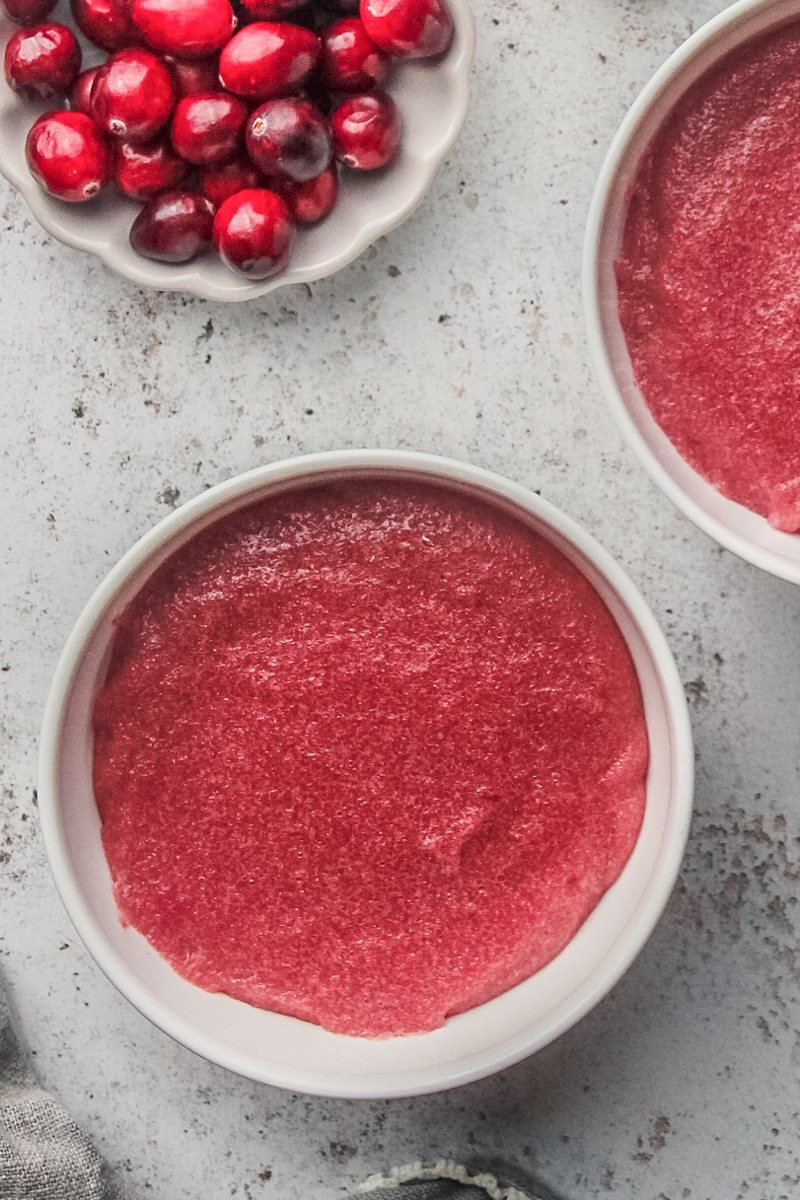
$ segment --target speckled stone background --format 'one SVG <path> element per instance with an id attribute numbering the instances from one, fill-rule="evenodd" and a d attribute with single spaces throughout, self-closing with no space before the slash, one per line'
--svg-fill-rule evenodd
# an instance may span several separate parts
<path id="1" fill-rule="evenodd" d="M 624 448 L 589 372 L 579 304 L 579 250 L 590 193 L 606 144 L 637 89 L 685 35 L 722 7 L 718 0 L 501 0 L 478 6 L 480 45 L 469 125 L 423 206 L 411 220 L 334 279 L 234 308 L 141 291 L 44 236 L 8 187 L 0 187 L 0 343 L 2 350 L 2 779 L 0 854 L 0 966 L 42 1078 L 93 1133 L 125 1198 L 200 1200 L 334 1197 L 380 1166 L 418 1156 L 502 1154 L 534 1168 L 571 1200 L 786 1200 L 800 1196 L 800 955 L 798 944 L 800 697 L 800 593 L 725 554 L 672 509 Z M 153 1028 L 116 993 L 79 945 L 54 891 L 38 833 L 35 791 L 37 734 L 45 693 L 61 646 L 84 601 L 111 563 L 168 509 L 235 472 L 299 451 L 367 444 L 442 452 L 481 463 L 532 486 L 591 528 L 635 578 L 666 628 L 691 702 L 699 762 L 696 819 L 681 882 L 653 939 L 616 991 L 573 1031 L 538 1056 L 492 1080 L 429 1099 L 380 1103 L 320 1101 L 256 1086 L 201 1061 Z"/>

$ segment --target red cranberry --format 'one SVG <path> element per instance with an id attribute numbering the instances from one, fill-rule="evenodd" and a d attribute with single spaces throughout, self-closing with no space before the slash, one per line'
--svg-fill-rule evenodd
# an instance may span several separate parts
<path id="1" fill-rule="evenodd" d="M 56 0 L 2 0 L 2 6 L 10 19 L 18 24 L 31 25 L 42 21 L 50 15 L 56 5 Z"/>
<path id="2" fill-rule="evenodd" d="M 113 175 L 118 187 L 128 197 L 139 200 L 147 200 L 160 192 L 180 187 L 187 178 L 189 167 L 173 150 L 166 138 L 160 136 L 152 141 L 144 143 L 117 142 L 113 156 Z"/>
<path id="3" fill-rule="evenodd" d="M 162 59 L 146 50 L 132 48 L 116 52 L 100 68 L 94 82 L 91 101 L 94 118 L 105 132 L 128 141 L 148 141 L 168 122 L 175 107 L 177 92 L 172 74 Z"/>
<path id="4" fill-rule="evenodd" d="M 367 33 L 362 22 L 357 18 L 347 18 L 327 27 L 321 34 L 322 48 L 320 68 L 320 80 L 329 90 L 348 93 L 367 91 L 384 83 L 390 71 L 390 60 L 388 55 L 377 47 Z"/>
<path id="5" fill-rule="evenodd" d="M 429 57 L 441 54 L 448 49 L 452 39 L 453 29 L 452 18 L 444 0 L 360 0 L 360 15 L 369 35 L 375 43 L 393 55 L 404 57 Z"/>
<path id="6" fill-rule="evenodd" d="M 362 170 L 370 170 L 385 166 L 395 155 L 400 144 L 401 120 L 397 107 L 389 96 L 384 93 L 374 93 L 350 97 L 335 109 L 331 117 L 331 125 L 336 157 L 346 166 Z"/>
<path id="7" fill-rule="evenodd" d="M 130 232 L 130 242 L 135 251 L 145 257 L 169 263 L 183 263 L 189 261 L 211 246 L 214 210 L 206 198 L 196 193 L 181 191 L 164 192 L 148 201 L 135 219 Z"/>
<path id="8" fill-rule="evenodd" d="M 252 113 L 247 126 L 247 150 L 254 164 L 266 175 L 281 175 L 296 181 L 304 181 L 320 175 L 332 159 L 332 142 L 328 123 L 315 107 L 307 101 L 292 98 L 271 100 L 262 105 Z"/>
<path id="9" fill-rule="evenodd" d="M 73 17 L 80 30 L 95 44 L 109 51 L 120 49 L 136 41 L 130 17 L 130 0 L 70 0 Z"/>
<path id="10" fill-rule="evenodd" d="M 83 113 L 66 111 L 50 111 L 36 121 L 29 132 L 26 142 L 26 158 L 32 174 L 46 191 L 62 200 L 73 202 L 81 202 L 93 198 L 108 181 L 110 169 L 110 156 L 103 136 L 94 121 Z"/>
<path id="11" fill-rule="evenodd" d="M 327 89 L 323 87 L 316 72 L 303 86 L 297 94 L 298 98 L 306 100 L 312 104 L 319 112 L 328 117 L 338 101 L 333 99 Z"/>
<path id="12" fill-rule="evenodd" d="M 280 193 L 295 220 L 301 224 L 314 224 L 328 215 L 335 205 L 338 195 L 338 176 L 335 164 L 331 164 L 322 174 L 313 179 L 302 182 L 287 181 L 280 184 Z"/>
<path id="13" fill-rule="evenodd" d="M 360 0 L 324 0 L 324 7 L 332 12 L 345 16 L 358 16 L 360 7 Z"/>
<path id="14" fill-rule="evenodd" d="M 261 175 L 249 160 L 240 158 L 221 165 L 212 165 L 202 168 L 199 173 L 200 191 L 218 209 L 226 199 L 240 191 L 260 187 L 263 182 Z"/>
<path id="15" fill-rule="evenodd" d="M 276 193 L 263 188 L 244 190 L 232 196 L 224 202 L 216 214 L 213 227 L 214 242 L 223 261 L 231 268 L 254 279 L 264 279 L 277 273 L 287 264 L 294 244 L 295 228 L 286 204 Z"/>
<path id="16" fill-rule="evenodd" d="M 82 72 L 79 76 L 70 92 L 70 106 L 72 110 L 84 113 L 89 116 L 93 116 L 93 111 L 91 105 L 91 92 L 99 67 L 92 67 Z"/>
<path id="17" fill-rule="evenodd" d="M 247 26 L 234 35 L 222 52 L 220 59 L 220 81 L 228 90 L 252 100 L 263 100 L 291 93 L 310 73 L 316 65 L 320 51 L 320 40 L 313 32 L 296 25 L 281 23 L 258 22 Z"/>
<path id="18" fill-rule="evenodd" d="M 219 62 L 217 56 L 202 59 L 182 60 L 173 56 L 165 56 L 165 60 L 171 68 L 176 81 L 179 96 L 184 96 L 217 91 L 219 87 Z"/>
<path id="19" fill-rule="evenodd" d="M 23 28 L 13 34 L 6 45 L 4 61 L 6 81 L 14 91 L 31 100 L 49 100 L 68 93 L 79 76 L 81 64 L 81 50 L 76 38 L 70 29 L 63 25 L 52 23 Z"/>
<path id="20" fill-rule="evenodd" d="M 187 161 L 199 165 L 222 163 L 235 157 L 241 148 L 248 111 L 243 101 L 234 96 L 221 92 L 187 96 L 178 101 L 171 127 L 172 144 L 179 155 Z"/>
<path id="21" fill-rule="evenodd" d="M 253 18 L 257 20 L 279 21 L 294 13 L 305 4 L 307 0 L 240 0 L 241 7 L 245 10 L 249 18 Z"/>
<path id="22" fill-rule="evenodd" d="M 133 23 L 147 43 L 155 49 L 184 58 L 207 57 L 219 51 L 229 39 L 235 27 L 235 16 L 229 0 L 132 0 L 131 12 Z"/>

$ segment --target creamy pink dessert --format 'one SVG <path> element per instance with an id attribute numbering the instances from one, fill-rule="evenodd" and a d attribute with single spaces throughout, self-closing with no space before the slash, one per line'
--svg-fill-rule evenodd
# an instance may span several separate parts
<path id="1" fill-rule="evenodd" d="M 632 191 L 617 272 L 620 316 L 638 384 L 656 420 L 684 458 L 723 494 L 765 517 L 779 530 L 800 531 L 800 196 L 800 143 L 797 114 L 800 109 L 800 24 L 794 23 L 738 49 L 688 91 L 657 135 L 642 162 Z"/>
<path id="2" fill-rule="evenodd" d="M 626 643 L 614 619 L 588 580 L 553 545 L 501 508 L 442 487 L 379 479 L 294 490 L 223 518 L 183 546 L 154 574 L 119 620 L 108 675 L 94 706 L 94 785 L 119 910 L 181 974 L 201 987 L 347 1034 L 376 1037 L 427 1031 L 518 983 L 558 955 L 621 872 L 637 839 L 644 812 L 648 743 L 639 684 Z"/>

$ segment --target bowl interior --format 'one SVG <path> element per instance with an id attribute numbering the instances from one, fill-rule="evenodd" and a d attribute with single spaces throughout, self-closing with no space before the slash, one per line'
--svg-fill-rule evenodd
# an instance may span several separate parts
<path id="1" fill-rule="evenodd" d="M 443 1029 L 417 1036 L 375 1041 L 334 1035 L 303 1021 L 255 1009 L 225 996 L 206 993 L 180 978 L 138 932 L 120 925 L 100 836 L 100 824 L 93 797 L 91 761 L 91 708 L 108 659 L 114 619 L 164 557 L 219 515 L 299 482 L 268 467 L 207 494 L 157 527 L 115 568 L 84 613 L 66 650 L 54 684 L 43 736 L 40 806 L 49 856 L 62 897 L 85 943 L 114 983 L 148 1017 L 190 1048 L 246 1076 L 297 1090 L 343 1096 L 382 1096 L 414 1094 L 467 1082 L 521 1058 L 569 1027 L 614 984 L 646 940 L 666 901 L 679 866 L 688 827 L 691 798 L 691 746 L 683 694 L 668 649 L 648 610 L 612 560 L 571 522 L 525 491 L 488 475 L 456 464 L 427 467 L 416 464 L 402 468 L 402 476 L 449 483 L 510 507 L 562 550 L 590 579 L 617 619 L 633 655 L 644 695 L 651 754 L 645 821 L 636 848 L 622 875 L 565 950 L 541 972 L 491 1002 L 449 1020 Z M 344 466 L 330 467 L 322 455 L 313 478 L 398 473 L 398 466 L 363 466 L 353 454 Z"/>
<path id="2" fill-rule="evenodd" d="M 25 160 L 25 138 L 34 118 L 51 105 L 33 105 L 16 96 L 0 76 L 0 172 L 22 192 L 35 217 L 51 234 L 70 245 L 95 253 L 114 269 L 138 284 L 169 290 L 183 290 L 217 300 L 245 300 L 285 284 L 310 281 L 324 277 L 350 262 L 376 239 L 410 215 L 423 196 L 437 168 L 461 128 L 467 110 L 469 73 L 474 49 L 474 27 L 467 0 L 450 0 L 456 32 L 450 52 L 440 60 L 420 60 L 399 64 L 387 88 L 398 104 L 405 127 L 399 156 L 386 170 L 364 173 L 341 171 L 341 199 L 325 222 L 300 230 L 292 260 L 287 270 L 274 279 L 254 283 L 230 272 L 213 253 L 184 266 L 171 266 L 140 258 L 129 245 L 128 234 L 139 205 L 108 189 L 90 204 L 67 204 L 47 196 L 30 176 Z M 4 43 L 16 27 L 0 8 L 0 42 Z M 65 0 L 60 0 L 53 17 L 74 26 Z M 86 66 L 103 59 L 103 54 L 83 41 Z"/>
<path id="3" fill-rule="evenodd" d="M 798 5 L 790 0 L 745 0 L 708 24 L 678 50 L 645 88 L 618 132 L 598 182 L 587 233 L 585 272 L 585 295 L 590 344 L 603 386 L 629 441 L 659 485 L 692 520 L 729 549 L 777 575 L 800 583 L 800 537 L 775 530 L 764 518 L 720 494 L 681 457 L 655 421 L 635 381 L 619 315 L 614 264 L 620 249 L 627 212 L 627 200 L 643 154 L 679 99 L 694 82 L 736 46 L 782 24 L 798 20 Z"/>

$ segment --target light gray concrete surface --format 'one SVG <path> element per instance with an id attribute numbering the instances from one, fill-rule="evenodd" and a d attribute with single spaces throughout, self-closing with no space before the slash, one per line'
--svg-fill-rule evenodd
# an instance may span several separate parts
<path id="1" fill-rule="evenodd" d="M 695 27 L 722 7 L 718 0 L 501 0 L 478 11 L 480 46 L 469 125 L 417 215 L 330 281 L 231 308 L 136 290 L 92 260 L 49 241 L 8 187 L 0 189 L 0 302 L 3 559 L 0 657 L 4 730 L 0 824 L 0 964 L 42 1077 L 95 1136 L 125 1197 L 161 1200 L 336 1196 L 374 1169 L 416 1156 L 501 1154 L 536 1169 L 571 1200 L 778 1200 L 800 1196 L 800 954 L 798 947 L 800 686 L 800 593 L 725 554 L 671 509 L 622 445 L 588 368 L 579 303 L 580 244 L 590 191 L 606 145 L 627 105 L 658 64 Z M 418 448 L 472 460 L 526 483 L 585 523 L 625 565 L 669 632 L 691 703 L 699 760 L 696 819 L 681 882 L 655 935 L 629 974 L 600 1008 L 548 1050 L 492 1080 L 429 1099 L 382 1103 L 326 1102 L 256 1086 L 201 1061 L 153 1028 L 116 993 L 78 943 L 53 888 L 39 837 L 34 787 L 37 734 L 45 692 L 60 648 L 82 604 L 110 564 L 170 507 L 234 473 L 294 452 L 360 445 Z"/>

